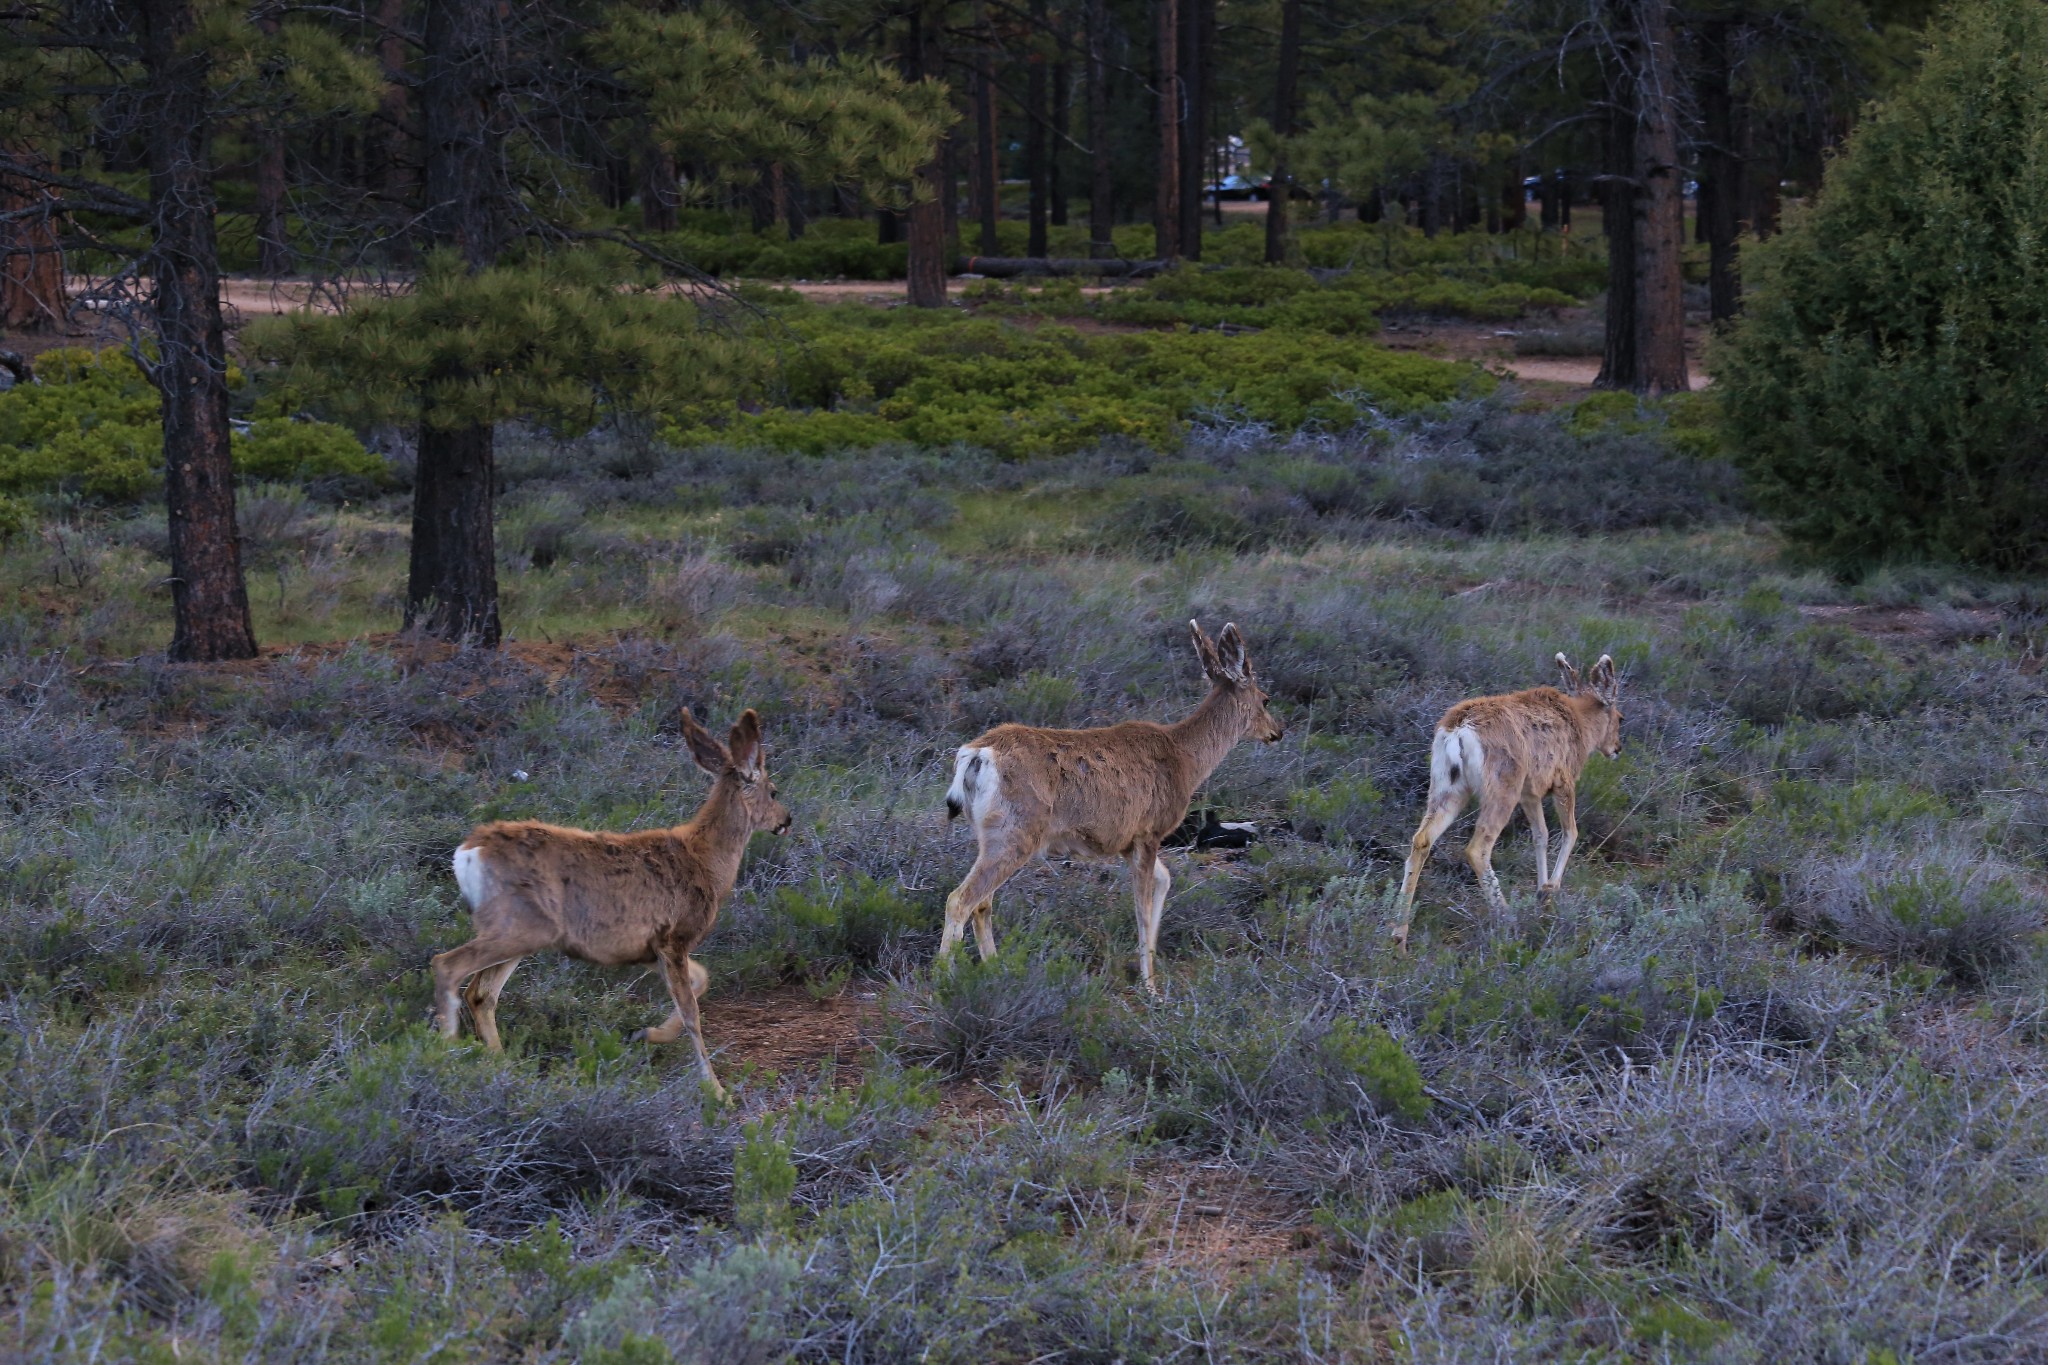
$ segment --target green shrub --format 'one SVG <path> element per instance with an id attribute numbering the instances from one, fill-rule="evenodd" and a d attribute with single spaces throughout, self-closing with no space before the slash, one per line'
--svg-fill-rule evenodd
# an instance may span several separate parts
<path id="1" fill-rule="evenodd" d="M 0 394 L 0 494 L 65 490 L 108 502 L 134 501 L 153 491 L 161 480 L 162 438 L 159 394 L 127 355 L 113 348 L 98 353 L 72 347 L 46 353 L 38 362 L 39 383 L 19 386 Z M 269 417 L 254 421 L 248 434 L 233 437 L 234 466 L 242 475 L 268 479 L 309 480 L 341 477 L 383 483 L 389 466 L 345 429 L 328 423 Z M 231 373 L 231 383 L 240 385 L 239 373 Z"/>
<path id="2" fill-rule="evenodd" d="M 1759 502 L 1796 539 L 1842 569 L 1856 570 L 1886 558 L 1926 556 L 2007 568 L 2048 563 L 2048 279 L 2040 230 L 2048 209 L 2048 14 L 2030 0 L 1972 0 L 1952 11 L 1917 78 L 1857 128 L 1812 207 L 1757 253 L 1749 315 L 1717 357 L 1715 368 L 1737 457 L 1753 481 Z"/>
<path id="3" fill-rule="evenodd" d="M 810 451 L 902 441 L 929 448 L 972 445 L 1012 458 L 1077 451 L 1110 439 L 1164 449 L 1189 420 L 1208 414 L 1228 414 L 1284 429 L 1349 427 L 1373 412 L 1408 413 L 1492 384 L 1484 374 L 1465 366 L 1320 333 L 1087 335 L 1064 327 L 1021 328 L 994 320 L 854 307 L 797 311 L 787 322 L 802 344 L 795 348 L 757 347 L 759 368 L 750 388 L 729 402 L 700 404 L 668 414 L 662 435 L 680 444 L 728 443 Z"/>
<path id="4" fill-rule="evenodd" d="M 380 483 L 388 477 L 388 466 L 382 456 L 367 450 L 347 429 L 327 422 L 266 418 L 253 422 L 248 436 L 238 436 L 234 444 L 235 467 L 241 475 L 268 479 L 301 481 L 341 477 Z"/>

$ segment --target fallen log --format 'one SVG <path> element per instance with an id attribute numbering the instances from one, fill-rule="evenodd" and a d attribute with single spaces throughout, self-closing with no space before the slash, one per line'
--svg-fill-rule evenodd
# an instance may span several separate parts
<path id="1" fill-rule="evenodd" d="M 1095 259 L 1079 258 L 1022 258 L 970 256 L 956 259 L 953 273 L 999 278 L 1046 276 L 1089 276 L 1138 278 L 1154 275 L 1167 269 L 1170 263 L 1162 260 Z"/>

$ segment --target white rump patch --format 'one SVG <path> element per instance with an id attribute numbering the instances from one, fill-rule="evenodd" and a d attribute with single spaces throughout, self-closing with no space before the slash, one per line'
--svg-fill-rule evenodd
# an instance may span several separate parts
<path id="1" fill-rule="evenodd" d="M 956 752 L 955 776 L 946 798 L 949 816 L 967 815 L 972 823 L 979 825 L 1000 787 L 993 748 L 964 746 Z"/>
<path id="2" fill-rule="evenodd" d="M 1479 734 L 1471 726 L 1460 726 L 1453 730 L 1437 730 L 1433 741 L 1430 766 L 1432 798 L 1453 792 L 1476 793 L 1482 787 L 1485 753 Z"/>
<path id="3" fill-rule="evenodd" d="M 486 870 L 479 848 L 465 844 L 457 849 L 453 856 L 453 872 L 462 895 L 473 911 L 486 900 Z"/>

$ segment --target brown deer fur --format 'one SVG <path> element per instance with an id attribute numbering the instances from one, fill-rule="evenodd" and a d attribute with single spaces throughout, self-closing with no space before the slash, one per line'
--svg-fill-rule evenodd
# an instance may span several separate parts
<path id="1" fill-rule="evenodd" d="M 454 855 L 455 876 L 472 913 L 474 938 L 432 959 L 438 1028 L 449 1039 L 458 1035 L 457 988 L 468 978 L 466 997 L 478 1034 L 491 1051 L 502 1050 L 494 1016 L 498 996 L 522 956 L 549 949 L 601 965 L 660 964 L 675 1008 L 665 1023 L 634 1035 L 650 1043 L 668 1043 L 687 1032 L 709 1087 L 721 1094 L 699 1027 L 697 1000 L 707 986 L 706 972 L 689 955 L 712 929 L 721 903 L 736 879 L 749 838 L 758 831 L 786 832 L 792 820 L 766 773 L 759 718 L 751 708 L 740 717 L 723 746 L 684 709 L 682 731 L 694 761 L 716 779 L 706 800 L 687 824 L 626 834 L 584 831 L 531 821 L 499 822 L 478 827 Z"/>
<path id="2" fill-rule="evenodd" d="M 1004 724 L 957 750 L 955 778 L 947 796 L 948 818 L 966 813 L 977 837 L 978 857 L 962 884 L 948 897 L 939 957 L 947 957 L 972 921 L 981 958 L 993 955 L 992 902 L 998 888 L 1041 853 L 1123 859 L 1130 867 L 1140 943 L 1139 970 L 1147 989 L 1154 990 L 1152 966 L 1170 876 L 1159 856 L 1161 841 L 1183 821 L 1193 793 L 1240 740 L 1249 737 L 1273 743 L 1285 733 L 1256 682 L 1236 625 L 1226 625 L 1214 643 L 1191 621 L 1195 649 L 1212 690 L 1191 715 L 1172 725 L 1139 720 L 1101 728 L 1070 730 Z"/>
<path id="3" fill-rule="evenodd" d="M 1471 801 L 1480 807 L 1465 855 L 1490 905 L 1504 912 L 1506 904 L 1490 862 L 1494 845 L 1518 808 L 1527 816 L 1536 846 L 1538 895 L 1554 898 L 1577 838 L 1576 783 L 1588 758 L 1596 751 L 1615 757 L 1620 745 L 1619 685 L 1612 658 L 1603 654 L 1581 689 L 1579 675 L 1561 652 L 1556 658 L 1565 688 L 1541 687 L 1517 693 L 1471 699 L 1452 706 L 1439 723 L 1432 743 L 1430 792 L 1424 816 L 1412 840 L 1397 911 L 1396 944 L 1405 947 L 1419 876 L 1435 842 Z M 1548 831 L 1542 803 L 1547 795 L 1554 803 L 1564 835 L 1553 869 L 1548 864 Z"/>

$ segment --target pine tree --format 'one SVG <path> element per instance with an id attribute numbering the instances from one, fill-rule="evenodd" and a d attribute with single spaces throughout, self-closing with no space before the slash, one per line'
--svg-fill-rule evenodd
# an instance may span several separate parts
<path id="1" fill-rule="evenodd" d="M 1754 254 L 1753 291 L 1744 320 L 1715 360 L 1729 431 L 1761 505 L 1792 537 L 1848 572 L 1888 558 L 1938 557 L 2000 568 L 2038 568 L 2048 561 L 2048 257 L 2041 225 L 2048 220 L 2048 16 L 2033 0 L 1970 0 L 1943 17 L 1921 73 L 1855 131 L 1812 206 Z"/>

